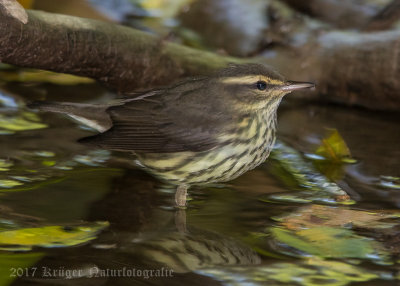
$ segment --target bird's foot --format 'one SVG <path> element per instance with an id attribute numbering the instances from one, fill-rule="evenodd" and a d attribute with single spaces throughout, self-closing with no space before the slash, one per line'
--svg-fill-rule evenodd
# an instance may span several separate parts
<path id="1" fill-rule="evenodd" d="M 181 208 L 185 208 L 186 206 L 187 192 L 187 188 L 189 188 L 185 185 L 179 185 L 176 191 L 175 196 L 175 202 L 177 207 Z"/>

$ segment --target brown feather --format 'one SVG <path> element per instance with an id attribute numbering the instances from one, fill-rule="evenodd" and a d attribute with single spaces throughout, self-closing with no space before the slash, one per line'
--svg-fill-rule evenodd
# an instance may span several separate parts
<path id="1" fill-rule="evenodd" d="M 146 94 L 125 100 L 123 104 L 108 108 L 107 112 L 110 116 L 114 126 L 106 132 L 93 136 L 81 139 L 80 142 L 112 150 L 158 153 L 189 151 L 204 151 L 216 147 L 220 142 L 219 137 L 226 129 L 234 127 L 233 120 L 236 116 L 227 103 L 222 98 L 211 96 L 209 87 L 206 78 L 184 82 L 169 88 L 153 91 L 147 97 Z"/>

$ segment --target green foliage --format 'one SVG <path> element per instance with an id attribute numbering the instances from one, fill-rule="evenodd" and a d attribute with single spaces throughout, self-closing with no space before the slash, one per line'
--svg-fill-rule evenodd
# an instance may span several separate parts
<path id="1" fill-rule="evenodd" d="M 210 275 L 224 282 L 224 285 L 236 286 L 243 285 L 291 285 L 314 286 L 324 285 L 331 286 L 343 286 L 355 282 L 364 282 L 383 277 L 393 279 L 389 273 L 369 271 L 360 267 L 343 262 L 323 260 L 318 258 L 311 258 L 303 261 L 293 262 L 281 262 L 264 265 L 249 267 L 234 267 L 219 269 L 207 269 L 199 271 L 201 274 Z"/>
<path id="2" fill-rule="evenodd" d="M 0 249 L 7 250 L 11 250 L 26 251 L 30 250 L 34 247 L 63 247 L 79 245 L 95 239 L 98 232 L 109 226 L 109 222 L 97 222 L 79 226 L 66 227 L 62 226 L 48 226 L 33 228 L 23 228 L 15 230 L 1 231 L 0 234 Z"/>
<path id="3" fill-rule="evenodd" d="M 321 140 L 321 144 L 316 148 L 315 154 L 309 155 L 307 156 L 311 159 L 313 159 L 314 164 L 318 170 L 328 178 L 333 181 L 337 181 L 343 178 L 344 174 L 344 170 L 345 164 L 356 163 L 356 161 L 351 156 L 350 150 L 347 145 L 343 138 L 340 134 L 336 129 L 329 129 L 326 136 Z"/>
<path id="4" fill-rule="evenodd" d="M 350 204 L 354 203 L 345 192 L 339 186 L 328 179 L 317 170 L 315 168 L 312 163 L 305 160 L 299 152 L 280 141 L 275 144 L 271 157 L 272 164 L 271 167 L 271 173 L 291 189 L 298 191 L 294 193 L 274 194 L 263 201 L 276 200 L 286 202 L 306 203 L 309 202 L 322 202 L 332 204 Z"/>
<path id="5" fill-rule="evenodd" d="M 15 280 L 20 273 L 19 272 L 17 276 L 16 270 L 21 268 L 24 272 L 28 269 L 43 257 L 43 253 L 16 253 L 12 254 L 8 253 L 0 253 L 0 286 L 5 286 L 10 285 L 13 280 Z"/>
<path id="6" fill-rule="evenodd" d="M 349 149 L 343 138 L 337 130 L 333 129 L 328 131 L 329 132 L 326 137 L 322 139 L 321 144 L 315 152 L 317 155 L 321 156 L 327 160 L 338 163 L 343 162 L 349 163 L 353 163 L 356 161 L 351 158 L 351 154 Z"/>
<path id="7" fill-rule="evenodd" d="M 50 83 L 60 85 L 72 85 L 83 84 L 94 83 L 94 80 L 85 77 L 81 77 L 73 75 L 40 70 L 22 69 L 18 70 L 10 69 L 5 69 L 3 68 L 0 72 L 0 79 L 7 82 L 18 82 L 41 83 Z"/>
<path id="8" fill-rule="evenodd" d="M 374 240 L 354 234 L 351 230 L 343 228 L 331 227 L 319 227 L 294 231 L 289 230 L 278 227 L 274 227 L 269 230 L 277 242 L 281 244 L 284 244 L 299 251 L 297 253 L 301 256 L 307 256 L 312 255 L 324 258 L 354 258 L 367 259 L 375 261 L 384 261 L 388 254 L 384 251 L 382 246 Z M 286 253 L 292 254 L 295 252 L 291 251 Z"/>
<path id="9" fill-rule="evenodd" d="M 35 113 L 24 111 L 20 112 L 10 114 L 0 113 L 0 134 L 11 134 L 16 132 L 29 130 L 42 129 L 47 127 L 47 125 L 40 122 L 40 118 Z"/>

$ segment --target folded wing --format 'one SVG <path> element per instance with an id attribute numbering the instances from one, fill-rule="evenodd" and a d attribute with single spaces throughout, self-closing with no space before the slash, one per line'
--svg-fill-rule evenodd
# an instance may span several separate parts
<path id="1" fill-rule="evenodd" d="M 80 142 L 98 146 L 102 148 L 113 150 L 149 153 L 179 152 L 186 151 L 203 151 L 211 149 L 221 144 L 220 135 L 231 127 L 232 118 L 221 102 L 215 101 L 210 101 L 208 96 L 202 97 L 201 91 L 191 90 L 167 90 L 134 99 L 127 99 L 125 103 L 121 105 L 110 107 L 107 111 L 111 118 L 113 125 L 108 131 L 94 136 L 83 138 Z"/>

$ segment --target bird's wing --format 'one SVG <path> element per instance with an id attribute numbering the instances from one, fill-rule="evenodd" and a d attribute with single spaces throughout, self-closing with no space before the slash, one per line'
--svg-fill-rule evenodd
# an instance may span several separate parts
<path id="1" fill-rule="evenodd" d="M 203 151 L 211 149 L 219 144 L 219 135 L 224 132 L 230 124 L 228 112 L 221 112 L 222 107 L 217 104 L 200 99 L 201 94 L 189 92 L 167 92 L 154 93 L 149 96 L 137 97 L 135 99 L 127 100 L 124 104 L 112 107 L 107 110 L 113 122 L 112 128 L 101 134 L 81 139 L 80 141 L 86 143 L 110 150 L 131 151 L 150 153 L 156 153 L 190 151 Z"/>

